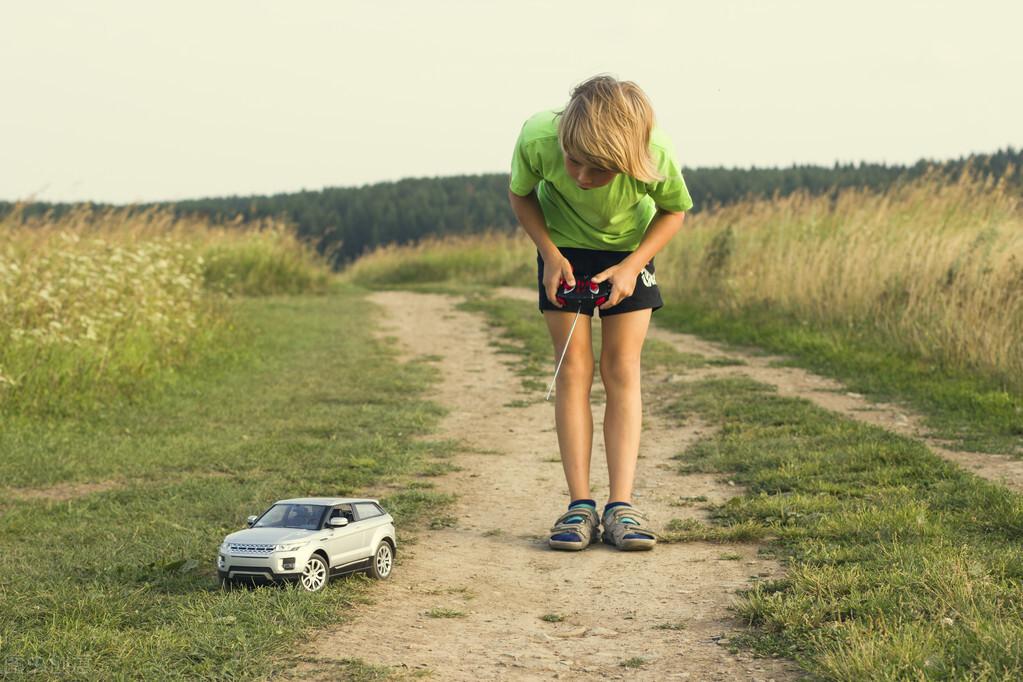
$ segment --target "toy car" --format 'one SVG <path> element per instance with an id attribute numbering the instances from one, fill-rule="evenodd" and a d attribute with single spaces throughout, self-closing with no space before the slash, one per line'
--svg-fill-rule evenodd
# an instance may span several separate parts
<path id="1" fill-rule="evenodd" d="M 229 587 L 241 581 L 297 582 L 305 591 L 316 592 L 324 588 L 330 577 L 364 570 L 372 578 L 385 579 L 390 576 L 396 554 L 395 529 L 392 518 L 375 499 L 335 498 L 297 498 L 278 501 L 260 515 L 247 517 L 247 528 L 226 536 L 218 552 L 218 574 L 224 587 Z"/>

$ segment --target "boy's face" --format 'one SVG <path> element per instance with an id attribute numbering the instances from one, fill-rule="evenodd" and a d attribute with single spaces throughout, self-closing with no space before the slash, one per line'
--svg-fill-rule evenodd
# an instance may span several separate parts
<path id="1" fill-rule="evenodd" d="M 566 171 L 581 189 L 586 190 L 601 187 L 610 183 L 616 176 L 618 172 L 610 170 L 587 165 L 573 158 L 571 154 L 563 153 Z"/>

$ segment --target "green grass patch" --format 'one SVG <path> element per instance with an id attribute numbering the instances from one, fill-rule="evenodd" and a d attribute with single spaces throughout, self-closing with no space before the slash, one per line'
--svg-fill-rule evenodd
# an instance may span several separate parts
<path id="1" fill-rule="evenodd" d="M 326 663 L 317 661 L 320 665 L 314 672 L 320 675 L 331 673 L 337 675 L 337 679 L 343 679 L 349 682 L 372 682 L 395 679 L 394 670 L 386 666 L 373 665 L 357 658 L 346 658 L 339 661 Z"/>
<path id="2" fill-rule="evenodd" d="M 693 507 L 700 503 L 704 503 L 708 502 L 708 498 L 704 494 L 699 496 L 680 496 L 669 504 L 674 507 Z"/>
<path id="3" fill-rule="evenodd" d="M 679 631 L 687 629 L 687 624 L 683 621 L 671 621 L 658 624 L 652 627 L 655 629 L 675 631 Z"/>
<path id="4" fill-rule="evenodd" d="M 682 420 L 695 412 L 720 424 L 720 432 L 692 446 L 682 457 L 682 470 L 729 472 L 747 492 L 713 509 L 714 526 L 726 530 L 747 526 L 751 537 L 771 538 L 788 565 L 785 579 L 755 583 L 739 600 L 738 613 L 756 628 L 732 640 L 761 652 L 792 657 L 812 673 L 827 679 L 1017 679 L 1023 675 L 1023 497 L 971 475 L 936 457 L 921 443 L 829 413 L 805 401 L 778 397 L 769 387 L 744 379 L 720 379 L 675 387 L 670 411 Z M 699 522 L 679 522 L 674 529 L 700 539 Z"/>
<path id="5" fill-rule="evenodd" d="M 696 369 L 713 364 L 721 364 L 702 355 L 694 353 L 686 353 L 679 351 L 670 343 L 656 339 L 647 338 L 644 343 L 642 355 L 642 363 L 648 367 L 669 367 L 674 370 Z"/>
<path id="6" fill-rule="evenodd" d="M 642 667 L 648 663 L 647 659 L 640 657 L 631 657 L 631 658 L 620 661 L 620 666 L 626 668 L 637 669 Z"/>
<path id="7" fill-rule="evenodd" d="M 409 529 L 443 511 L 451 499 L 414 479 L 451 445 L 425 439 L 443 412 L 421 396 L 437 373 L 426 363 L 399 363 L 389 345 L 373 341 L 374 311 L 358 290 L 349 288 L 326 297 L 280 297 L 239 301 L 237 314 L 246 342 L 228 362 L 181 375 L 173 388 L 146 405 L 115 405 L 80 419 L 51 420 L 22 418 L 0 424 L 0 480 L 19 489 L 88 481 L 114 481 L 113 489 L 65 501 L 5 499 L 0 515 L 0 669 L 15 676 L 87 679 L 176 679 L 247 678 L 273 675 L 281 665 L 274 658 L 291 649 L 307 629 L 342 620 L 348 606 L 366 598 L 372 583 L 357 576 L 335 581 L 320 595 L 278 587 L 222 592 L 217 585 L 214 558 L 223 536 L 244 526 L 244 518 L 281 498 L 310 495 L 377 495 L 395 517 L 399 535 L 398 570 Z"/>
<path id="8" fill-rule="evenodd" d="M 449 515 L 442 516 L 438 516 L 432 519 L 429 523 L 429 528 L 432 530 L 436 530 L 448 528 L 453 528 L 457 526 L 457 518 Z"/>
<path id="9" fill-rule="evenodd" d="M 464 612 L 454 609 L 436 607 L 425 612 L 425 615 L 432 618 L 456 618 L 465 616 Z"/>
<path id="10" fill-rule="evenodd" d="M 669 521 L 661 535 L 662 542 L 688 542 L 699 541 L 721 543 L 750 542 L 763 540 L 769 536 L 766 530 L 762 525 L 749 522 L 742 522 L 723 524 L 712 524 L 692 518 L 688 519 L 673 519 Z"/>
<path id="11" fill-rule="evenodd" d="M 1023 397 L 992 380 L 897 350 L 877 333 L 809 324 L 774 308 L 748 308 L 726 313 L 696 299 L 672 302 L 658 313 L 658 320 L 663 326 L 737 344 L 753 345 L 791 357 L 791 363 L 840 380 L 851 390 L 877 400 L 902 402 L 924 414 L 927 426 L 936 437 L 950 441 L 962 449 L 1023 455 Z"/>

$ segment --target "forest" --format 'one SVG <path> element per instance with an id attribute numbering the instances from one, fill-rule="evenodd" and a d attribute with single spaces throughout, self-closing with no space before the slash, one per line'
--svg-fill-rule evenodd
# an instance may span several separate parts
<path id="1" fill-rule="evenodd" d="M 335 187 L 270 195 L 214 197 L 138 206 L 142 210 L 158 205 L 172 208 L 180 216 L 190 215 L 219 222 L 247 222 L 263 218 L 279 218 L 294 224 L 300 236 L 338 268 L 379 245 L 411 243 L 430 236 L 473 233 L 491 229 L 513 229 L 516 223 L 507 200 L 507 173 L 415 178 L 350 187 Z M 921 160 L 911 165 L 892 165 L 881 163 L 835 164 L 831 166 L 797 165 L 781 168 L 749 168 L 699 167 L 682 169 L 697 211 L 727 205 L 749 197 L 783 197 L 801 190 L 815 196 L 832 194 L 844 188 L 859 187 L 882 191 L 896 183 L 915 179 L 929 172 L 957 178 L 967 167 L 982 176 L 1003 179 L 1008 185 L 1023 189 L 1023 151 L 1011 147 L 988 154 L 976 154 L 945 161 Z M 59 215 L 72 208 L 70 204 L 36 203 L 17 205 L 23 220 L 48 212 Z M 12 212 L 16 205 L 0 201 L 0 217 Z M 95 203 L 100 210 L 109 207 Z"/>

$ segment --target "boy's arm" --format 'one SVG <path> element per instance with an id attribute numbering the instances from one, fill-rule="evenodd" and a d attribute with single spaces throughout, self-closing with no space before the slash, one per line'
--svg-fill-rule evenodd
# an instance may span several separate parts
<path id="1" fill-rule="evenodd" d="M 558 285 L 563 278 L 569 286 L 576 286 L 570 263 L 561 253 L 550 237 L 542 211 L 535 190 L 523 197 L 509 190 L 509 201 L 518 220 L 537 248 L 544 262 L 543 283 L 549 300 L 558 307 L 562 307 L 556 299 Z"/>
<path id="2" fill-rule="evenodd" d="M 639 273 L 682 227 L 686 213 L 667 211 L 659 208 L 635 251 L 619 263 L 593 277 L 593 281 L 599 283 L 610 279 L 612 286 L 610 299 L 599 307 L 606 310 L 633 294 Z"/>

